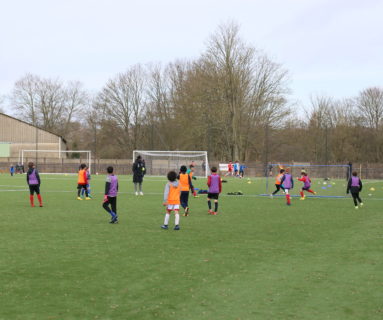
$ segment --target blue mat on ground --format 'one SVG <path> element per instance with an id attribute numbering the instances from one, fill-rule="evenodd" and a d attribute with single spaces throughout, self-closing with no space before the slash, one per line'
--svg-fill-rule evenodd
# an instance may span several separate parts
<path id="1" fill-rule="evenodd" d="M 347 196 L 340 196 L 322 195 L 308 195 L 307 198 L 347 198 Z M 285 195 L 283 194 L 277 194 L 272 197 L 285 197 Z M 263 196 L 270 197 L 270 194 L 260 194 L 260 196 Z M 300 195 L 290 195 L 290 196 L 295 198 L 299 197 L 300 199 Z"/>

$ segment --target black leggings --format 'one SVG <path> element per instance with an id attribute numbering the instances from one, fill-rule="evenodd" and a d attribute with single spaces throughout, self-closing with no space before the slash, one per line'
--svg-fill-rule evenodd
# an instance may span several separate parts
<path id="1" fill-rule="evenodd" d="M 275 184 L 276 188 L 276 190 L 271 194 L 275 195 L 278 191 L 279 192 L 281 188 L 283 191 L 285 190 L 282 186 L 282 185 Z"/>
<path id="2" fill-rule="evenodd" d="M 102 204 L 103 207 L 109 214 L 111 210 L 113 212 L 116 214 L 117 214 L 117 205 L 116 207 L 117 201 L 117 197 L 109 197 L 108 195 L 108 200 Z M 110 210 L 109 206 L 110 204 L 111 208 Z"/>
<path id="3" fill-rule="evenodd" d="M 180 199 L 181 205 L 184 209 L 187 207 L 188 207 L 188 201 L 189 195 L 189 191 L 181 191 Z"/>
<path id="4" fill-rule="evenodd" d="M 362 201 L 360 197 L 359 196 L 359 192 L 355 193 L 351 193 L 355 206 L 359 205 L 358 204 L 357 200 L 358 201 L 360 202 L 358 203 L 362 203 Z"/>

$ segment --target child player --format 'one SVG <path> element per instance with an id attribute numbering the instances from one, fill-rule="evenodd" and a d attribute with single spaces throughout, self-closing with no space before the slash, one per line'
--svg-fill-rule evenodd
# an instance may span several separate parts
<path id="1" fill-rule="evenodd" d="M 244 172 L 245 168 L 246 168 L 248 167 L 244 164 L 240 164 L 239 175 L 240 178 L 243 178 L 244 176 Z"/>
<path id="2" fill-rule="evenodd" d="M 363 207 L 363 203 L 358 193 L 362 191 L 362 183 L 361 179 L 357 176 L 357 172 L 355 171 L 354 171 L 348 182 L 347 189 L 347 195 L 351 190 L 351 194 L 354 202 L 355 208 L 356 209 L 358 209 L 358 200 L 361 207 L 362 205 Z"/>
<path id="3" fill-rule="evenodd" d="M 229 161 L 228 168 L 228 172 L 224 175 L 226 176 L 231 175 L 232 177 L 233 173 L 233 165 L 232 161 Z"/>
<path id="4" fill-rule="evenodd" d="M 197 179 L 194 175 L 194 171 L 195 165 L 193 164 L 194 162 L 193 160 L 192 162 L 189 167 L 189 168 L 186 173 L 190 176 L 191 179 L 195 180 Z M 194 189 L 193 185 L 192 187 L 192 191 L 194 198 L 198 198 L 199 197 Z"/>
<path id="5" fill-rule="evenodd" d="M 168 226 L 171 212 L 174 211 L 175 217 L 175 225 L 174 230 L 180 230 L 179 222 L 180 218 L 179 216 L 180 196 L 180 185 L 177 180 L 177 175 L 175 171 L 171 171 L 167 174 L 168 182 L 165 187 L 163 205 L 166 206 L 166 212 L 164 220 L 164 224 L 160 227 L 163 229 L 168 229 Z"/>
<path id="6" fill-rule="evenodd" d="M 89 171 L 89 167 L 87 165 L 85 169 L 86 169 L 87 183 L 86 188 L 88 192 L 88 197 L 91 198 L 92 198 L 91 196 L 91 192 L 90 185 L 91 175 Z M 85 191 L 83 188 L 81 191 L 81 196 L 83 199 L 85 192 Z"/>
<path id="7" fill-rule="evenodd" d="M 181 205 L 184 209 L 184 216 L 188 216 L 189 214 L 189 208 L 188 203 L 189 193 L 190 191 L 194 192 L 194 189 L 191 180 L 191 175 L 187 173 L 187 168 L 184 164 L 180 169 L 180 173 L 178 177 L 180 185 L 181 191 L 180 199 Z"/>
<path id="8" fill-rule="evenodd" d="M 85 190 L 86 200 L 90 200 L 91 198 L 88 197 L 87 185 L 88 183 L 86 171 L 86 166 L 85 164 L 81 164 L 79 169 L 80 169 L 78 173 L 78 183 L 77 190 L 78 188 L 77 196 L 77 200 L 83 200 L 80 196 L 81 189 L 83 189 Z"/>
<path id="9" fill-rule="evenodd" d="M 281 188 L 285 193 L 285 188 L 282 186 L 282 182 L 281 182 L 284 175 L 285 171 L 281 166 L 280 169 L 279 173 L 276 178 L 275 183 L 276 190 L 271 194 L 271 198 L 273 196 L 280 191 Z"/>
<path id="10" fill-rule="evenodd" d="M 285 173 L 282 178 L 281 181 L 281 185 L 283 186 L 286 197 L 287 205 L 291 206 L 291 200 L 289 192 L 290 189 L 293 189 L 294 185 L 294 182 L 291 174 L 290 173 L 290 168 L 286 168 Z"/>
<path id="11" fill-rule="evenodd" d="M 308 176 L 305 170 L 302 170 L 301 173 L 301 178 L 298 178 L 298 181 L 300 181 L 304 183 L 302 188 L 300 192 L 301 197 L 300 200 L 305 200 L 304 190 L 305 191 L 309 192 L 315 195 L 317 193 L 310 189 L 311 185 L 311 180 Z"/>
<path id="12" fill-rule="evenodd" d="M 31 207 L 34 207 L 34 193 L 36 192 L 40 207 L 43 207 L 42 203 L 42 199 L 40 193 L 40 186 L 41 182 L 39 174 L 37 170 L 35 167 L 33 162 L 29 162 L 28 165 L 27 178 L 27 182 L 29 186 L 30 192 L 30 201 Z"/>
<path id="13" fill-rule="evenodd" d="M 113 167 L 109 166 L 107 169 L 107 176 L 105 186 L 104 200 L 102 205 L 105 210 L 111 215 L 111 219 L 110 223 L 114 224 L 118 223 L 117 209 L 117 205 L 118 183 L 118 178 L 113 173 Z"/>
<path id="14" fill-rule="evenodd" d="M 218 201 L 219 195 L 222 191 L 222 185 L 221 178 L 217 173 L 217 168 L 212 166 L 211 170 L 212 174 L 208 176 L 207 186 L 209 187 L 207 199 L 208 201 L 208 209 L 209 207 L 208 213 L 214 215 L 218 214 Z M 211 199 L 215 200 L 214 201 L 214 211 L 211 210 Z"/>
<path id="15" fill-rule="evenodd" d="M 238 160 L 236 161 L 235 162 L 233 166 L 234 170 L 234 175 L 235 177 L 239 177 L 239 167 L 240 165 Z"/>

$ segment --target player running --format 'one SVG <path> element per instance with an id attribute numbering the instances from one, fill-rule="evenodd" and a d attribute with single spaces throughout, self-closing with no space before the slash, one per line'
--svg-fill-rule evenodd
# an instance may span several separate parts
<path id="1" fill-rule="evenodd" d="M 362 183 L 361 179 L 357 176 L 357 172 L 355 171 L 354 171 L 348 182 L 347 189 L 347 195 L 351 190 L 351 194 L 354 202 L 355 208 L 356 209 L 358 209 L 358 200 L 360 206 L 363 206 L 363 203 L 358 193 L 362 191 Z"/>
<path id="2" fill-rule="evenodd" d="M 294 182 L 291 174 L 290 173 L 290 168 L 286 168 L 285 173 L 282 178 L 281 181 L 281 185 L 283 186 L 285 194 L 286 194 L 286 204 L 290 206 L 291 204 L 291 200 L 289 192 L 290 189 L 293 189 L 294 185 Z"/>
<path id="3" fill-rule="evenodd" d="M 282 185 L 282 179 L 284 175 L 285 171 L 286 170 L 281 167 L 280 168 L 279 174 L 276 177 L 275 184 L 276 190 L 271 194 L 271 198 L 272 197 L 282 189 L 283 192 L 285 192 L 285 188 Z"/>
<path id="4" fill-rule="evenodd" d="M 304 190 L 305 191 L 309 192 L 315 195 L 317 193 L 310 189 L 311 185 L 311 180 L 308 176 L 305 170 L 302 170 L 301 173 L 301 178 L 297 178 L 299 182 L 300 181 L 303 182 L 303 186 L 300 192 L 301 197 L 300 200 L 305 200 Z"/>

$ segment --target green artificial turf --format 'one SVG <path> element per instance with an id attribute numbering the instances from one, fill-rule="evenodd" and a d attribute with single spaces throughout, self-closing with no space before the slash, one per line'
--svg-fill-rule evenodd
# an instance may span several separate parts
<path id="1" fill-rule="evenodd" d="M 292 207 L 286 206 L 284 197 L 264 197 L 255 195 L 265 193 L 265 180 L 227 178 L 228 183 L 224 183 L 218 216 L 207 215 L 206 195 L 190 199 L 190 217 L 181 217 L 181 231 L 162 230 L 164 211 L 161 200 L 166 178 L 145 177 L 144 196 L 134 196 L 131 177 L 120 176 L 120 194 L 118 198 L 119 225 L 111 225 L 109 216 L 101 207 L 105 176 L 93 176 L 91 183 L 94 199 L 89 201 L 77 201 L 75 192 L 77 177 L 70 175 L 42 175 L 42 192 L 44 207 L 31 208 L 24 175 L 12 177 L 4 174 L 0 176 L 0 319 L 8 320 L 47 319 L 193 319 L 197 320 L 293 319 L 383 319 L 383 248 L 382 227 L 383 183 L 376 181 L 366 181 L 362 197 L 366 206 L 355 211 L 351 198 L 307 198 L 304 202 L 294 197 Z M 345 195 L 344 181 L 337 181 L 330 189 L 320 181 L 312 181 L 319 195 Z M 194 184 L 201 189 L 206 188 L 206 179 L 198 179 Z M 224 194 L 241 190 L 244 196 L 229 196 Z M 294 194 L 300 189 L 298 182 Z M 170 225 L 175 223 L 172 215 Z"/>

